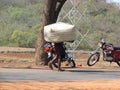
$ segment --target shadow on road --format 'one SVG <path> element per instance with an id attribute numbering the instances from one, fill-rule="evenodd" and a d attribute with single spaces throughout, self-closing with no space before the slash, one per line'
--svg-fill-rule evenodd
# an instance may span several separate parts
<path id="1" fill-rule="evenodd" d="M 71 69 L 73 70 L 66 70 L 64 71 L 71 72 L 98 72 L 102 73 L 107 72 L 120 72 L 120 70 L 115 70 L 111 69 L 113 70 L 107 69 L 96 69 L 98 70 L 94 69 L 73 69 L 75 70 Z"/>

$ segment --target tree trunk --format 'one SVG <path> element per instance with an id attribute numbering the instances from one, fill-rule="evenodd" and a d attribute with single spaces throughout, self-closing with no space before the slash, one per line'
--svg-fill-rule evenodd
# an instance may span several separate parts
<path id="1" fill-rule="evenodd" d="M 36 48 L 35 55 L 36 65 L 44 64 L 45 65 L 48 63 L 46 59 L 45 58 L 44 48 L 43 47 L 45 43 L 44 36 L 43 31 L 44 33 L 44 26 L 50 24 L 55 23 L 56 22 L 60 11 L 66 0 L 45 0 L 45 6 L 41 22 L 40 27 L 38 34 L 38 37 L 36 41 L 36 45 L 35 50 Z"/>

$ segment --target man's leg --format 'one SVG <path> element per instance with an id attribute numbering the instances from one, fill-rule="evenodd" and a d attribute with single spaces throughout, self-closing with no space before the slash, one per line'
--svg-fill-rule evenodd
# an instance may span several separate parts
<path id="1" fill-rule="evenodd" d="M 61 71 L 61 60 L 62 59 L 58 58 L 58 71 Z"/>
<path id="2" fill-rule="evenodd" d="M 54 58 L 48 62 L 48 64 L 49 68 L 53 70 L 52 64 L 57 58 L 57 56 L 54 56 Z"/>

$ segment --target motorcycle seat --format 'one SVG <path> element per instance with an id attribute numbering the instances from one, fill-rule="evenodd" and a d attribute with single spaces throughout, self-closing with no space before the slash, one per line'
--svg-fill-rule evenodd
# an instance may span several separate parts
<path id="1" fill-rule="evenodd" d="M 114 50 L 120 50 L 120 46 L 116 46 L 115 48 L 114 46 Z"/>

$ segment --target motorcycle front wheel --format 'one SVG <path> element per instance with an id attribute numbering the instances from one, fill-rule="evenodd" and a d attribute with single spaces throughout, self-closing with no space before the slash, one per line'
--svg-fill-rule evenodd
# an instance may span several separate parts
<path id="1" fill-rule="evenodd" d="M 116 62 L 119 67 L 120 65 L 120 61 L 118 61 Z"/>
<path id="2" fill-rule="evenodd" d="M 87 61 L 87 65 L 89 66 L 93 66 L 94 65 L 99 61 L 100 55 L 101 54 L 96 53 L 91 55 L 90 56 Z"/>
<path id="3" fill-rule="evenodd" d="M 69 63 L 69 64 L 71 68 L 75 68 L 76 66 L 75 61 L 74 60 L 70 60 Z"/>

